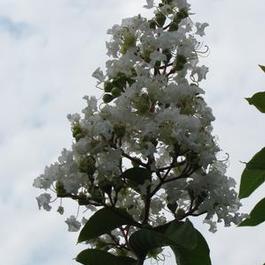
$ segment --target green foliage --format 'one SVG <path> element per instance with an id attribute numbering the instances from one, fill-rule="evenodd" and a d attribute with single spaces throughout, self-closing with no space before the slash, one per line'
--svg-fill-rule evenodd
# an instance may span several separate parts
<path id="1" fill-rule="evenodd" d="M 246 167 L 242 174 L 241 179 L 239 197 L 242 198 L 246 198 L 260 186 L 265 180 L 265 147 L 255 155 L 246 165 Z M 239 226 L 255 226 L 265 221 L 265 198 L 263 198 L 254 208 L 251 212 L 249 218 L 243 221 Z M 265 92 L 259 92 L 255 94 L 250 98 L 246 98 L 250 105 L 254 105 L 260 112 L 265 113 Z M 259 66 L 265 73 L 265 66 L 259 65 Z"/>
<path id="2" fill-rule="evenodd" d="M 265 92 L 259 92 L 255 94 L 250 98 L 246 98 L 247 102 L 248 101 L 250 105 L 254 105 L 260 112 L 265 113 Z"/>
<path id="3" fill-rule="evenodd" d="M 133 259 L 128 257 L 118 256 L 113 255 L 105 251 L 93 249 L 88 249 L 83 251 L 76 257 L 76 261 L 82 264 L 87 265 L 102 265 L 106 264 L 111 265 L 137 265 L 136 260 Z"/>
<path id="4" fill-rule="evenodd" d="M 264 148 L 254 156 L 246 165 L 246 167 L 242 174 L 241 179 L 239 195 L 240 198 L 244 198 L 247 197 L 259 187 L 265 180 L 265 148 Z"/>
<path id="5" fill-rule="evenodd" d="M 139 189 L 137 188 L 139 185 L 143 185 L 146 181 L 151 181 L 151 173 L 148 169 L 140 167 L 133 167 L 123 172 L 122 177 L 128 180 L 128 185 L 137 190 Z"/>
<path id="6" fill-rule="evenodd" d="M 255 226 L 265 221 L 265 198 L 263 198 L 254 208 L 251 212 L 250 215 L 250 217 L 242 222 L 239 226 Z"/>
<path id="7" fill-rule="evenodd" d="M 85 241 L 88 241 L 97 237 L 104 234 L 109 233 L 114 229 L 122 226 L 123 225 L 136 225 L 137 227 L 137 224 L 133 219 L 125 210 L 112 207 L 106 207 L 96 212 L 87 222 L 81 231 L 78 239 L 78 243 Z"/>
<path id="8" fill-rule="evenodd" d="M 211 265 L 210 252 L 208 245 L 206 241 L 199 231 L 195 230 L 196 235 L 197 239 L 197 243 L 195 248 L 191 249 L 180 247 L 171 247 L 175 255 L 177 265 Z"/>
<path id="9" fill-rule="evenodd" d="M 170 246 L 175 254 L 177 263 L 179 265 L 209 265 L 211 264 L 208 245 L 202 236 L 193 226 L 189 221 L 183 222 L 173 221 L 163 226 L 152 229 L 145 228 L 138 231 L 133 234 L 130 239 L 130 245 L 139 258 L 144 257 L 151 251 L 157 248 L 165 246 Z"/>

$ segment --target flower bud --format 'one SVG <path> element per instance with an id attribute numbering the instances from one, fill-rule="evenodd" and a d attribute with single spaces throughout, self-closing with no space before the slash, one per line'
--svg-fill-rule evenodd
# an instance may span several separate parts
<path id="1" fill-rule="evenodd" d="M 157 12 L 159 13 L 156 13 L 155 18 L 156 21 L 158 26 L 160 27 L 164 27 L 162 26 L 164 25 L 166 20 L 166 16 L 161 12 Z"/>
<path id="2" fill-rule="evenodd" d="M 133 108 L 134 106 L 137 110 L 139 114 L 144 114 L 150 110 L 151 104 L 149 96 L 147 93 L 144 93 L 140 95 L 135 99 L 134 98 L 133 104 Z"/>
<path id="3" fill-rule="evenodd" d="M 111 91 L 111 93 L 113 97 L 117 97 L 121 95 L 121 91 L 122 92 L 120 88 L 116 87 L 114 87 Z"/>
<path id="4" fill-rule="evenodd" d="M 113 84 L 109 81 L 106 81 L 104 84 L 104 91 L 107 92 L 111 92 L 112 88 L 113 88 Z"/>
<path id="5" fill-rule="evenodd" d="M 81 205 L 88 205 L 89 203 L 89 199 L 85 193 L 81 192 L 78 194 L 79 199 L 78 197 L 78 204 Z"/>
<path id="6" fill-rule="evenodd" d="M 79 161 L 79 168 L 80 172 L 85 173 L 87 173 L 89 175 L 93 175 L 96 169 L 96 165 L 95 164 L 96 162 L 94 158 L 92 157 L 94 156 L 87 156 L 83 158 Z"/>
<path id="7" fill-rule="evenodd" d="M 125 126 L 124 126 L 120 124 L 115 124 L 113 128 L 114 132 L 118 138 L 121 138 L 125 135 L 126 131 L 126 130 Z"/>
<path id="8" fill-rule="evenodd" d="M 188 11 L 184 8 L 182 9 L 180 9 L 180 10 L 177 14 L 178 19 L 181 20 L 187 18 L 189 16 Z"/>
<path id="9" fill-rule="evenodd" d="M 156 25 L 157 25 L 155 21 L 153 20 L 149 20 L 149 23 L 150 29 L 156 29 Z"/>
<path id="10" fill-rule="evenodd" d="M 128 78 L 127 77 L 124 73 L 118 73 L 116 77 L 113 79 L 112 83 L 114 87 L 117 87 L 122 90 L 125 88 L 126 88 L 126 83 Z"/>
<path id="11" fill-rule="evenodd" d="M 167 206 L 169 210 L 173 213 L 175 213 L 178 206 L 179 205 L 175 202 L 170 202 L 172 203 L 168 203 Z"/>
<path id="12" fill-rule="evenodd" d="M 185 217 L 186 212 L 182 209 L 181 208 L 177 210 L 176 215 L 176 219 L 180 220 L 181 219 Z"/>
<path id="13" fill-rule="evenodd" d="M 80 140 L 83 136 L 83 133 L 81 127 L 79 123 L 75 123 L 72 127 L 72 134 L 76 141 Z"/>
<path id="14" fill-rule="evenodd" d="M 180 71 L 183 70 L 184 67 L 187 62 L 187 60 L 185 56 L 178 54 L 176 59 L 176 63 L 174 67 L 174 68 L 176 71 Z"/>
<path id="15" fill-rule="evenodd" d="M 169 27 L 169 31 L 177 31 L 179 27 L 178 24 L 179 23 L 173 22 L 172 22 Z"/>
<path id="16" fill-rule="evenodd" d="M 123 37 L 123 44 L 121 46 L 120 52 L 123 54 L 125 54 L 129 48 L 134 47 L 136 44 L 136 37 L 128 30 L 124 32 Z"/>
<path id="17" fill-rule="evenodd" d="M 62 182 L 58 181 L 57 181 L 55 185 L 55 189 L 56 191 L 57 197 L 65 197 L 66 195 L 66 189 L 65 191 L 64 186 Z"/>

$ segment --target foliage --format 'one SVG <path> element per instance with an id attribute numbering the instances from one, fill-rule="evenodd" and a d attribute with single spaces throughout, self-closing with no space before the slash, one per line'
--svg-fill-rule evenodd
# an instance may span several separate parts
<path id="1" fill-rule="evenodd" d="M 241 198 L 245 198 L 252 194 L 265 180 L 265 147 L 253 156 L 254 157 L 247 163 L 242 175 L 241 178 L 239 197 Z M 265 221 L 265 197 L 257 204 L 251 212 L 248 219 L 244 220 L 239 226 L 255 226 Z M 259 92 L 255 94 L 250 98 L 246 98 L 250 105 L 254 105 L 260 112 L 265 113 L 265 92 Z M 259 65 L 263 72 L 265 72 L 265 66 Z"/>

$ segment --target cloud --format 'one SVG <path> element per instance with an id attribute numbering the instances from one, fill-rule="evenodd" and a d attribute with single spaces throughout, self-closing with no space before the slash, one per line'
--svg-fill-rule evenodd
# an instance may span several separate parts
<path id="1" fill-rule="evenodd" d="M 0 32 L 8 32 L 13 38 L 18 39 L 24 38 L 31 33 L 31 29 L 30 25 L 24 22 L 16 22 L 12 20 L 12 19 L 8 17 L 0 16 Z"/>

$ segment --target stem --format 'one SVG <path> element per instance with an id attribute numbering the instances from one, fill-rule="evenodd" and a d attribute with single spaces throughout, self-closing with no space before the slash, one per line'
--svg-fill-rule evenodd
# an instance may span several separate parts
<path id="1" fill-rule="evenodd" d="M 147 189 L 147 193 L 145 201 L 145 209 L 144 218 L 142 224 L 147 224 L 148 222 L 150 210 L 151 201 L 150 190 L 150 185 Z"/>

